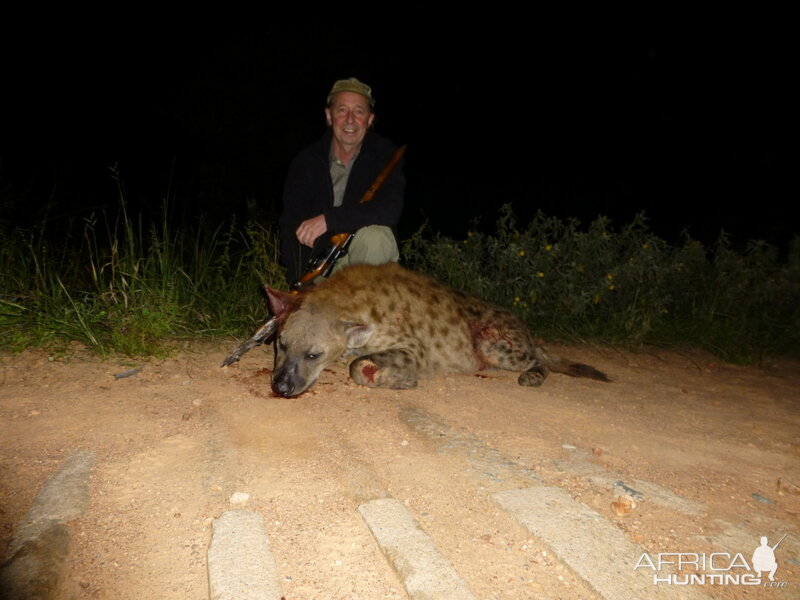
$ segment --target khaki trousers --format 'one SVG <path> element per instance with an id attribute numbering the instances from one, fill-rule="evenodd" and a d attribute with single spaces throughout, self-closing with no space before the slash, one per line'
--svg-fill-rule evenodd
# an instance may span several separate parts
<path id="1" fill-rule="evenodd" d="M 383 264 L 389 262 L 396 262 L 399 258 L 399 249 L 394 235 L 390 227 L 377 225 L 370 225 L 357 230 L 345 256 L 338 260 L 332 272 L 335 272 L 345 267 L 357 264 Z"/>

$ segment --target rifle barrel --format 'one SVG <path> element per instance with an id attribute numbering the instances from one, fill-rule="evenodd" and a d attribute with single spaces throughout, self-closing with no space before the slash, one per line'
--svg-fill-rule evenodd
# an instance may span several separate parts
<path id="1" fill-rule="evenodd" d="M 775 550 L 785 538 L 788 534 L 784 534 L 778 542 L 773 546 L 772 547 L 773 550 Z"/>

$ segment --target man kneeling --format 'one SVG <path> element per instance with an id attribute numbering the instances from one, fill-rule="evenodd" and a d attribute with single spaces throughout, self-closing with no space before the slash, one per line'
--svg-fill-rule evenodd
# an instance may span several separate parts
<path id="1" fill-rule="evenodd" d="M 336 264 L 336 269 L 353 264 L 379 264 L 398 260 L 399 253 L 394 230 L 398 223 L 402 211 L 405 183 L 402 165 L 397 165 L 369 203 L 360 203 L 361 199 L 398 149 L 392 142 L 371 130 L 375 115 L 371 88 L 354 78 L 336 81 L 328 97 L 325 112 L 328 129 L 320 140 L 299 153 L 290 166 L 283 192 L 283 212 L 280 218 L 281 240 L 281 262 L 287 269 L 287 278 L 294 282 L 301 277 L 312 254 L 324 251 L 333 233 L 355 233 L 346 256 Z"/>

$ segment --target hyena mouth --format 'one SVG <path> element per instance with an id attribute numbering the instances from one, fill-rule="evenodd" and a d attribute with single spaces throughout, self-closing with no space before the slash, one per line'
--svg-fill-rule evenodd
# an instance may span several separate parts
<path id="1" fill-rule="evenodd" d="M 274 381 L 271 387 L 274 394 L 278 396 L 285 397 L 292 397 L 296 395 L 295 391 L 295 387 L 292 383 L 285 381 Z"/>
<path id="2" fill-rule="evenodd" d="M 271 388 L 275 395 L 283 397 L 293 397 L 299 395 L 309 387 L 306 382 L 299 378 L 294 369 L 289 369 L 283 368 L 273 373 Z"/>
<path id="3" fill-rule="evenodd" d="M 273 373 L 271 388 L 275 395 L 286 398 L 299 396 L 308 390 L 315 382 L 317 378 L 307 379 L 298 375 L 291 370 L 287 371 Z"/>
<path id="4" fill-rule="evenodd" d="M 309 388 L 313 382 L 309 383 L 299 380 L 295 380 L 290 377 L 278 377 L 273 379 L 271 387 L 272 390 L 275 395 L 286 398 L 299 396 L 309 389 Z"/>

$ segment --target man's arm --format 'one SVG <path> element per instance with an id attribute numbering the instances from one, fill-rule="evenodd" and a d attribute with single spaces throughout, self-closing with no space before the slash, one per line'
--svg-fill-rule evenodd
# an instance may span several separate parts
<path id="1" fill-rule="evenodd" d="M 311 254 L 311 249 L 299 241 L 297 232 L 301 224 L 321 214 L 324 207 L 326 194 L 325 167 L 310 150 L 306 150 L 297 156 L 290 166 L 283 188 L 283 210 L 279 219 L 281 248 L 281 264 L 286 267 L 288 280 L 293 281 L 301 276 Z M 314 233 L 310 232 L 308 238 Z"/>
<path id="2" fill-rule="evenodd" d="M 295 232 L 298 241 L 305 246 L 313 248 L 314 244 L 318 237 L 324 234 L 328 229 L 324 213 L 317 216 L 303 221 L 298 227 Z"/>

